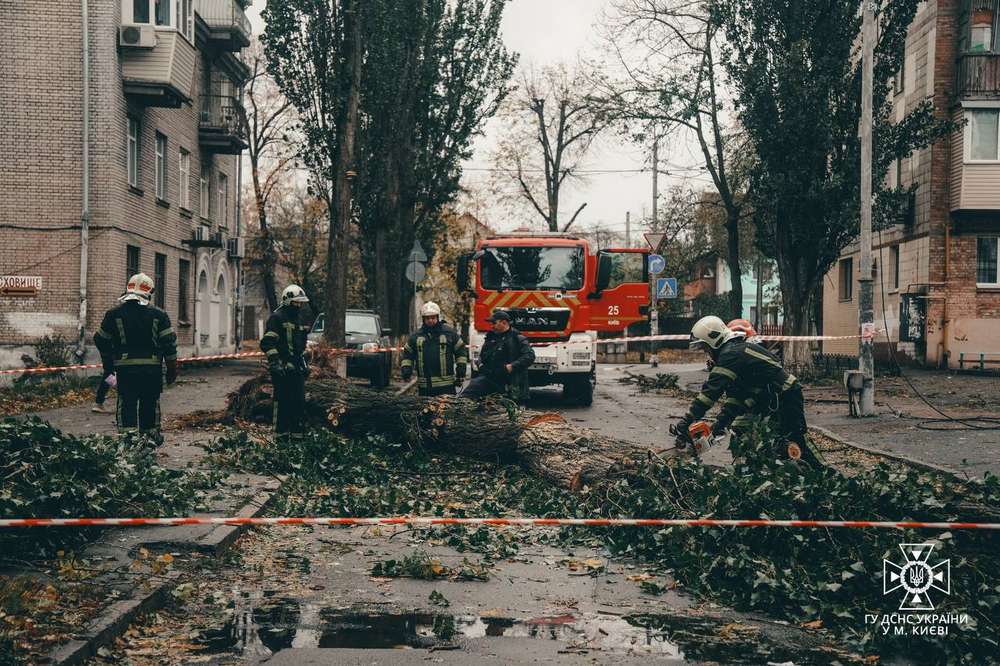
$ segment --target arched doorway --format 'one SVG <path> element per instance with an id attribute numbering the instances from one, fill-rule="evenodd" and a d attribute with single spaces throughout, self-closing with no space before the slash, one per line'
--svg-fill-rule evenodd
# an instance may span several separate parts
<path id="1" fill-rule="evenodd" d="M 219 275 L 217 281 L 216 286 L 217 304 L 216 302 L 218 324 L 217 339 L 219 347 L 228 347 L 230 336 L 230 301 L 225 269 Z"/>
<path id="2" fill-rule="evenodd" d="M 206 270 L 201 270 L 198 277 L 196 297 L 197 306 L 196 319 L 196 344 L 199 349 L 205 348 L 213 345 L 210 339 L 211 333 L 211 313 L 209 283 Z"/>

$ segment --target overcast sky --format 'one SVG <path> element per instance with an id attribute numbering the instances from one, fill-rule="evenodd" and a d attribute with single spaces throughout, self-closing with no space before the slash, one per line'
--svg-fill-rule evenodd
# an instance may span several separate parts
<path id="1" fill-rule="evenodd" d="M 575 63 L 580 55 L 591 56 L 599 52 L 601 40 L 595 26 L 611 0 L 513 0 L 506 10 L 502 26 L 504 40 L 508 48 L 521 54 L 521 63 L 542 67 L 562 62 Z M 631 211 L 633 220 L 633 243 L 642 236 L 635 222 L 650 211 L 652 192 L 651 175 L 648 170 L 641 173 L 612 173 L 592 175 L 586 183 L 564 189 L 559 208 L 572 214 L 583 201 L 589 204 L 578 219 L 578 225 L 589 227 L 596 224 L 624 231 L 626 212 Z M 624 171 L 649 168 L 648 157 L 641 148 L 623 142 L 609 134 L 590 156 L 585 168 Z M 488 175 L 474 169 L 490 168 L 489 151 L 500 128 L 498 122 L 490 121 L 485 137 L 477 141 L 475 156 L 468 162 L 463 182 L 475 188 Z M 512 225 L 499 208 L 490 205 L 482 216 L 498 230 L 509 229 Z M 669 139 L 660 146 L 661 159 L 688 164 L 692 162 L 687 148 L 680 149 L 683 154 L 674 154 Z M 256 0 L 249 11 L 256 33 L 263 32 L 264 26 L 259 14 L 266 0 Z M 670 178 L 660 177 L 661 195 Z"/>

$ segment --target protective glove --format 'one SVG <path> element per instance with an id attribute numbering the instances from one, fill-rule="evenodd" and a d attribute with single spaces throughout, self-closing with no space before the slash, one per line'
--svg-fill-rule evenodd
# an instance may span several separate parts
<path id="1" fill-rule="evenodd" d="M 678 449 L 685 449 L 691 442 L 690 436 L 688 430 L 691 422 L 688 418 L 683 418 L 675 424 L 671 425 L 669 429 L 670 433 L 675 436 L 675 444 Z"/>
<path id="2" fill-rule="evenodd" d="M 413 370 L 411 366 L 406 366 L 401 369 L 401 376 L 404 381 L 409 381 L 412 376 Z"/>
<path id="3" fill-rule="evenodd" d="M 284 364 L 279 361 L 274 361 L 269 364 L 269 370 L 273 377 L 278 378 L 283 378 L 285 375 L 285 371 Z"/>
<path id="4" fill-rule="evenodd" d="M 178 375 L 178 365 L 176 359 L 170 359 L 165 362 L 166 366 L 166 383 L 170 385 L 174 384 Z"/>

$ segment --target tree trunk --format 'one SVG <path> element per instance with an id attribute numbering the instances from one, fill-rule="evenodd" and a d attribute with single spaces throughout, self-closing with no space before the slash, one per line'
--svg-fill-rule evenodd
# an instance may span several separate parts
<path id="1" fill-rule="evenodd" d="M 336 379 L 321 379 L 307 383 L 307 415 L 312 424 L 326 426 L 346 436 L 361 436 L 376 432 L 389 438 L 430 449 L 492 462 L 518 462 L 530 472 L 557 486 L 575 491 L 623 476 L 638 462 L 650 458 L 650 449 L 629 442 L 599 435 L 568 423 L 559 415 L 517 410 L 505 399 L 496 399 L 479 402 L 451 397 L 427 398 L 376 391 Z M 248 382 L 230 397 L 229 412 L 234 417 L 264 421 L 269 419 L 269 387 L 263 375 Z M 659 455 L 671 458 L 677 452 L 669 450 Z"/>
<path id="2" fill-rule="evenodd" d="M 342 61 L 346 70 L 343 107 L 338 114 L 337 131 L 337 154 L 332 163 L 335 205 L 329 207 L 330 225 L 328 264 L 325 340 L 333 346 L 343 348 L 345 344 L 345 319 L 347 288 L 347 267 L 349 259 L 348 240 L 352 208 L 351 180 L 347 172 L 353 169 L 359 106 L 360 82 L 362 61 L 361 25 L 357 0 L 343 0 L 342 6 L 344 13 L 344 33 Z M 338 375 L 346 376 L 346 368 L 343 363 L 338 363 Z"/>
<path id="3" fill-rule="evenodd" d="M 799 273 L 796 260 L 782 262 L 779 257 L 779 264 L 785 264 L 785 270 L 781 276 L 781 286 L 784 315 L 784 333 L 788 335 L 804 336 L 809 334 L 810 304 L 810 298 L 811 290 L 803 289 L 796 279 Z M 785 351 L 784 362 L 787 367 L 798 368 L 808 367 L 812 365 L 812 358 L 810 350 L 810 343 L 799 341 L 785 342 Z"/>
<path id="4" fill-rule="evenodd" d="M 278 302 L 275 275 L 277 258 L 272 237 L 268 226 L 266 204 L 260 182 L 259 167 L 255 160 L 251 165 L 252 179 L 254 188 L 256 205 L 261 235 L 260 241 L 262 245 L 261 266 L 265 297 L 269 308 L 272 312 L 278 308 Z"/>
<path id="5" fill-rule="evenodd" d="M 727 238 L 727 263 L 731 278 L 731 290 L 729 296 L 732 318 L 742 318 L 743 297 L 742 274 L 740 263 L 740 232 L 739 228 L 740 210 L 731 206 L 727 206 L 727 218 L 726 222 Z"/>

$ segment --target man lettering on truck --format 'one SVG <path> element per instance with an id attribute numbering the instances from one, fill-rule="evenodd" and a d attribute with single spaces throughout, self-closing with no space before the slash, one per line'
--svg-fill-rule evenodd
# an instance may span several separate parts
<path id="1" fill-rule="evenodd" d="M 505 393 L 515 401 L 522 402 L 528 398 L 529 392 L 527 371 L 535 359 L 535 355 L 526 337 L 511 325 L 511 316 L 506 312 L 497 310 L 487 319 L 494 327 L 486 336 L 480 355 L 478 375 L 472 379 L 459 396 L 464 398 L 479 399 L 493 394 Z"/>

